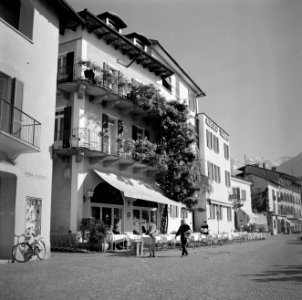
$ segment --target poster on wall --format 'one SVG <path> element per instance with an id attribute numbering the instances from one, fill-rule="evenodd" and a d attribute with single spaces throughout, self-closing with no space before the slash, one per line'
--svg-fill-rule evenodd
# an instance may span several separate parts
<path id="1" fill-rule="evenodd" d="M 41 217 L 42 201 L 41 199 L 33 198 L 27 198 L 26 209 L 26 228 L 32 227 L 34 230 L 36 235 L 40 235 L 41 233 Z"/>

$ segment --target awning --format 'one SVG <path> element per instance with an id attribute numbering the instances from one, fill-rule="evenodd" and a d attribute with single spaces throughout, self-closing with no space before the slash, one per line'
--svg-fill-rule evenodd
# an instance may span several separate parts
<path id="1" fill-rule="evenodd" d="M 158 203 L 170 205 L 180 205 L 185 208 L 185 205 L 181 203 L 172 200 L 168 198 L 163 195 L 161 190 L 157 187 L 155 183 L 146 182 L 141 180 L 129 177 L 117 175 L 112 173 L 104 173 L 97 170 L 94 170 L 95 173 L 109 184 L 124 193 L 124 196 L 136 199 L 139 199 Z"/>
<path id="2" fill-rule="evenodd" d="M 224 202 L 222 201 L 215 200 L 208 198 L 208 200 L 210 203 L 219 205 L 229 207 L 233 207 L 233 204 Z"/>

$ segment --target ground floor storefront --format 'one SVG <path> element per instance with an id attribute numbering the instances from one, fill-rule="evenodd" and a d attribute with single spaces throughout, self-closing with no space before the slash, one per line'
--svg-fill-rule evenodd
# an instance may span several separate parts
<path id="1" fill-rule="evenodd" d="M 178 230 L 182 217 L 192 228 L 192 215 L 183 204 L 174 201 L 164 196 L 163 192 L 159 188 L 153 178 L 139 174 L 128 172 L 122 172 L 113 168 L 108 169 L 102 168 L 101 164 L 91 164 L 89 160 L 83 161 L 81 166 L 70 157 L 69 161 L 62 162 L 54 167 L 53 193 L 52 200 L 52 215 L 51 230 L 53 234 L 60 233 L 74 233 L 78 232 L 82 219 L 92 218 L 98 222 L 102 222 L 106 227 L 118 234 L 127 233 L 135 234 L 139 235 L 147 232 L 150 221 L 155 223 L 157 228 L 158 232 L 170 233 L 174 233 Z"/>

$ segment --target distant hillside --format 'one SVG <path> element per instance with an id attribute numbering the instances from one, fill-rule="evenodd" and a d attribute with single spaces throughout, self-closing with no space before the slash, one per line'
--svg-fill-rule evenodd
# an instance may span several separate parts
<path id="1" fill-rule="evenodd" d="M 294 157 L 284 162 L 278 166 L 278 171 L 280 171 L 291 175 L 298 176 L 302 176 L 302 151 L 301 153 Z"/>
<path id="2" fill-rule="evenodd" d="M 289 156 L 284 156 L 274 159 L 270 159 L 259 157 L 250 157 L 245 159 L 247 160 L 241 159 L 233 159 L 231 160 L 232 170 L 232 174 L 234 175 L 238 173 L 237 169 L 245 165 L 246 164 L 258 164 L 262 167 L 265 163 L 265 167 L 270 169 L 271 168 L 275 166 L 277 166 L 279 171 L 279 166 L 285 164 L 285 163 L 293 158 Z M 302 152 L 301 154 L 301 160 L 302 158 Z M 301 162 L 301 167 L 302 165 L 302 160 Z M 301 170 L 302 172 L 302 168 L 300 168 Z"/>

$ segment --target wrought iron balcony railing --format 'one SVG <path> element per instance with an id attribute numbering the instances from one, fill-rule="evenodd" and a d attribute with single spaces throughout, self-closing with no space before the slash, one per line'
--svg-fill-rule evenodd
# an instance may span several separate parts
<path id="1" fill-rule="evenodd" d="M 164 163 L 164 156 L 155 153 L 156 145 L 145 139 L 135 141 L 131 139 L 123 139 L 108 133 L 97 132 L 86 128 L 75 128 L 69 131 L 60 131 L 55 133 L 55 139 L 54 146 L 57 150 L 62 148 L 73 149 L 81 148 L 93 151 L 97 151 L 104 154 L 117 156 L 121 158 L 132 159 L 141 163 L 150 165 L 151 166 L 159 166 Z M 95 153 L 90 155 L 95 156 Z"/>
<path id="2" fill-rule="evenodd" d="M 40 147 L 40 137 L 41 123 L 39 122 L 22 111 L 5 100 L 0 98 L 0 130 L 4 131 L 12 136 L 28 143 L 38 148 Z"/>

